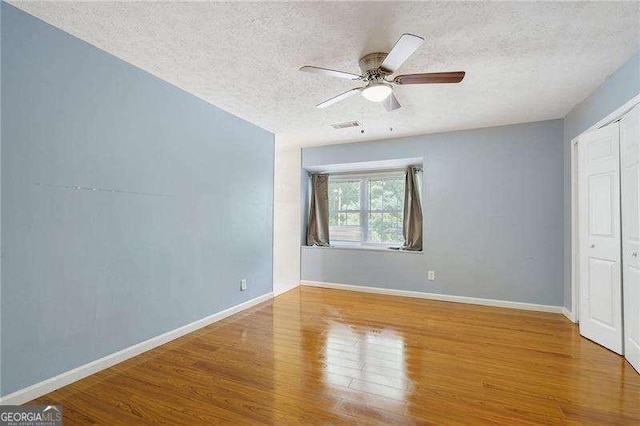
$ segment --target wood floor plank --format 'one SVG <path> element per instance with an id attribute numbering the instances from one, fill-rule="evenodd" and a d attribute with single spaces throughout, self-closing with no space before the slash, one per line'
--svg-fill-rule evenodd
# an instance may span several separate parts
<path id="1" fill-rule="evenodd" d="M 66 424 L 201 424 L 224 423 L 259 424 L 444 424 L 640 424 L 640 376 L 619 356 L 579 336 L 577 327 L 561 315 L 324 289 L 301 287 L 42 397 L 33 402 L 63 404 Z"/>

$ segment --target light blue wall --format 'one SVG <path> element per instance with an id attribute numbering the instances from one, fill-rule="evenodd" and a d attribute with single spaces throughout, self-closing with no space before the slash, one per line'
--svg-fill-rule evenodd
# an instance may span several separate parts
<path id="1" fill-rule="evenodd" d="M 7 394 L 270 291 L 272 287 L 273 134 L 229 114 L 145 72 L 7 5 L 2 3 L 2 239 L 2 394 Z M 248 292 L 239 292 L 239 279 L 248 278 Z M 122 191 L 117 192 L 68 189 L 75 186 Z"/>
<path id="2" fill-rule="evenodd" d="M 423 179 L 424 241 L 425 252 L 421 254 L 314 248 L 302 248 L 302 279 L 347 284 L 554 305 L 563 305 L 563 120 L 549 121 L 406 138 L 308 148 L 303 149 L 303 168 L 332 164 L 423 157 L 425 170 Z M 426 281 L 427 270 L 435 270 L 436 281 Z"/>
<path id="3" fill-rule="evenodd" d="M 628 101 L 640 92 L 640 51 L 634 55 L 614 73 L 610 76 L 588 97 L 572 109 L 565 118 L 565 136 L 569 141 Z"/>
<path id="4" fill-rule="evenodd" d="M 564 135 L 565 148 L 564 155 L 564 239 L 565 248 L 564 253 L 565 268 L 564 279 L 564 294 L 565 306 L 570 310 L 572 301 L 571 286 L 571 200 L 570 185 L 571 163 L 571 140 L 640 93 L 640 52 L 638 52 L 613 74 L 606 79 L 591 95 L 572 109 L 565 118 Z"/>

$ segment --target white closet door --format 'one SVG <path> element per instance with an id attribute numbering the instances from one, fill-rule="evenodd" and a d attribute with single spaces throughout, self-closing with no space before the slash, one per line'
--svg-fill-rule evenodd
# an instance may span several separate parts
<path id="1" fill-rule="evenodd" d="M 624 348 L 625 356 L 632 366 L 640 372 L 640 107 L 637 106 L 620 121 L 621 166 L 622 170 L 622 236 L 623 246 L 622 250 L 623 264 L 624 336 Z"/>
<path id="2" fill-rule="evenodd" d="M 579 210 L 580 296 L 580 334 L 622 355 L 623 346 L 622 309 L 620 206 L 620 178 L 619 125 L 615 123 L 581 136 L 578 144 L 579 156 L 578 170 L 579 176 L 578 206 Z"/>

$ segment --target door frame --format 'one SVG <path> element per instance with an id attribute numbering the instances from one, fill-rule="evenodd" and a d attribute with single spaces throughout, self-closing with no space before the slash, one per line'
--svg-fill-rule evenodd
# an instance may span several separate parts
<path id="1" fill-rule="evenodd" d="M 575 323 L 579 322 L 580 291 L 579 270 L 578 217 L 579 219 L 578 202 L 578 145 L 581 136 L 590 131 L 601 128 L 620 119 L 633 108 L 640 103 L 640 92 L 624 104 L 591 126 L 576 137 L 571 140 L 570 147 L 570 182 L 571 204 L 571 292 L 572 296 L 571 311 L 565 312 L 565 316 Z"/>

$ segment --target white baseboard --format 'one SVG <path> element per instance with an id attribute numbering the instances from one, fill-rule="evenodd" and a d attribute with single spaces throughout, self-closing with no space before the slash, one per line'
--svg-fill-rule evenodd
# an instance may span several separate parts
<path id="1" fill-rule="evenodd" d="M 297 283 L 289 284 L 284 284 L 274 285 L 273 297 L 276 297 L 293 289 L 299 286 L 301 282 L 295 282 Z"/>
<path id="2" fill-rule="evenodd" d="M 577 319 L 572 311 L 568 310 L 568 309 L 563 307 L 562 310 L 562 314 L 566 317 L 572 322 L 574 323 L 578 323 Z"/>
<path id="3" fill-rule="evenodd" d="M 328 288 L 353 291 L 399 296 L 425 299 L 451 302 L 472 304 L 506 308 L 535 311 L 557 313 L 562 314 L 564 309 L 560 306 L 536 304 L 499 300 L 470 297 L 440 294 L 382 288 L 343 284 L 332 283 L 311 281 L 301 281 L 301 286 L 306 286 Z"/>
<path id="4" fill-rule="evenodd" d="M 0 405 L 16 405 L 23 404 L 34 399 L 93 374 L 171 341 L 194 331 L 273 298 L 272 292 L 234 306 L 217 313 L 193 322 L 119 351 L 88 363 L 7 395 L 0 398 Z"/>

